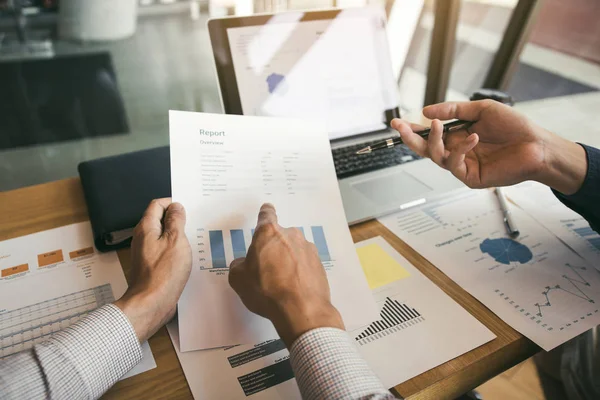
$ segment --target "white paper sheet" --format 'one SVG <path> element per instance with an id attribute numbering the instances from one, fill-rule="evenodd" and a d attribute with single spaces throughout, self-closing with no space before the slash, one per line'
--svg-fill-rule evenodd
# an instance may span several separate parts
<path id="1" fill-rule="evenodd" d="M 313 123 L 273 118 L 207 114 L 170 111 L 170 128 L 172 191 L 173 200 L 183 204 L 187 212 L 186 233 L 192 246 L 193 266 L 191 275 L 180 300 L 178 308 L 182 351 L 186 351 L 260 342 L 278 337 L 270 322 L 248 311 L 228 284 L 228 267 L 233 259 L 244 255 L 251 242 L 260 207 L 265 201 L 275 204 L 281 226 L 301 228 L 307 240 L 315 243 L 329 279 L 333 304 L 338 308 L 347 327 L 352 328 L 363 325 L 377 315 L 376 306 L 355 252 L 341 201 L 327 134 L 323 129 Z"/>
<path id="2" fill-rule="evenodd" d="M 392 281 L 393 276 L 379 275 L 372 286 L 379 286 L 372 290 L 380 310 L 380 318 L 368 325 L 350 332 L 355 339 L 360 352 L 382 381 L 386 387 L 392 387 L 459 356 L 494 339 L 495 335 L 425 276 L 381 237 L 377 237 L 356 244 L 358 251 L 369 250 L 364 254 L 368 257 L 373 257 L 373 249 L 381 254 L 373 265 L 376 273 L 380 273 L 385 262 L 384 257 L 394 261 L 401 274 L 398 279 Z"/>
<path id="3" fill-rule="evenodd" d="M 565 245 L 555 236 L 517 207 L 513 207 L 512 212 L 522 234 L 515 240 L 508 238 L 497 199 L 491 191 L 465 191 L 438 201 L 426 204 L 413 211 L 395 214 L 378 219 L 387 227 L 495 313 L 507 323 L 546 350 L 550 350 L 600 323 L 600 273 Z"/>
<path id="4" fill-rule="evenodd" d="M 376 278 L 369 281 L 374 286 L 380 285 L 372 291 L 382 309 L 380 320 L 349 333 L 355 338 L 358 349 L 386 387 L 392 387 L 473 349 L 495 338 L 494 334 L 461 307 L 399 254 L 381 236 L 355 244 L 358 251 L 370 258 L 370 266 L 375 269 Z M 280 339 L 254 345 L 238 346 L 233 348 L 186 352 L 180 352 L 178 323 L 174 321 L 167 327 L 194 398 L 198 399 L 225 398 L 229 399 L 242 398 L 250 395 L 257 399 L 301 399 L 295 379 L 290 373 L 289 354 Z M 404 309 L 396 310 L 396 305 L 386 306 L 391 302 L 399 302 L 404 306 L 409 305 L 420 314 L 416 317 Z M 385 265 L 385 257 L 395 265 Z M 383 271 L 387 267 L 396 269 Z M 371 329 L 378 331 L 370 334 Z"/>
<path id="5" fill-rule="evenodd" d="M 593 230 L 584 218 L 561 203 L 547 186 L 530 181 L 514 186 L 505 188 L 504 193 L 522 209 L 548 229 L 596 268 L 600 270 L 600 235 Z"/>
<path id="6" fill-rule="evenodd" d="M 90 222 L 83 222 L 0 242 L 0 358 L 31 348 L 54 333 L 71 325 L 95 309 L 120 298 L 128 288 L 123 271 L 115 252 L 99 253 L 93 246 L 93 238 Z M 144 357 L 140 364 L 130 371 L 123 379 L 156 367 L 154 359 L 147 343 L 143 344 Z"/>
<path id="7" fill-rule="evenodd" d="M 300 393 L 290 365 L 289 353 L 280 339 L 269 340 L 256 345 L 244 345 L 227 348 L 185 352 L 180 351 L 180 332 L 177 320 L 168 323 L 167 328 L 194 399 L 243 399 L 249 396 L 253 399 L 262 400 L 280 399 L 291 400 L 301 400 Z"/>

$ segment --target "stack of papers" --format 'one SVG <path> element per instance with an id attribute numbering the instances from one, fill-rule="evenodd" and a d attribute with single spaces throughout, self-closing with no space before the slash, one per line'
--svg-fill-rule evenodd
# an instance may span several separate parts
<path id="1" fill-rule="evenodd" d="M 600 235 L 593 230 L 585 219 L 559 201 L 547 186 L 532 181 L 528 181 L 505 189 L 505 194 L 522 209 L 559 238 L 563 242 L 592 265 L 600 270 Z"/>
<path id="2" fill-rule="evenodd" d="M 510 325 L 547 351 L 600 324 L 600 275 L 593 265 L 562 242 L 553 232 L 558 232 L 561 238 L 569 239 L 568 230 L 583 229 L 582 221 L 563 221 L 564 229 L 551 232 L 524 211 L 516 207 L 511 210 L 521 233 L 517 239 L 510 238 L 507 234 L 498 200 L 491 191 L 466 190 L 426 204 L 413 210 L 380 218 L 382 223 Z M 536 214 L 548 226 L 553 226 L 550 220 L 561 219 L 558 206 L 555 216 Z M 581 237 L 591 237 L 593 233 L 580 231 Z M 577 218 L 569 212 L 568 220 Z M 583 246 L 573 245 L 577 249 Z"/>
<path id="3" fill-rule="evenodd" d="M 350 332 L 360 352 L 386 387 L 392 387 L 490 341 L 496 336 L 461 307 L 392 248 L 383 238 L 379 237 L 356 244 L 356 250 L 379 308 L 379 317 L 367 324 Z M 174 321 L 168 325 L 168 330 L 192 392 L 195 398 L 244 398 L 251 395 L 257 399 L 301 399 L 300 394 L 292 371 L 288 353 L 282 341 L 277 339 L 255 344 L 203 351 L 181 352 L 178 323 Z"/>
<path id="4" fill-rule="evenodd" d="M 178 321 L 171 323 L 168 329 L 195 398 L 300 398 L 287 351 L 270 322 L 248 311 L 228 284 L 228 267 L 233 259 L 245 256 L 252 239 L 260 206 L 266 202 L 275 204 L 281 226 L 299 228 L 307 240 L 315 244 L 329 280 L 333 301 L 360 351 L 387 386 L 391 387 L 492 340 L 494 335 L 423 275 L 381 238 L 360 243 L 356 252 L 347 224 L 335 174 L 327 132 L 313 123 L 272 118 L 248 117 L 202 114 L 170 111 L 172 191 L 173 200 L 183 204 L 187 211 L 186 233 L 192 246 L 193 267 L 190 279 L 179 302 Z"/>
<path id="5" fill-rule="evenodd" d="M 83 222 L 0 242 L 0 358 L 28 349 L 48 338 L 56 332 L 69 326 L 82 318 L 95 309 L 119 299 L 126 292 L 127 284 L 123 271 L 115 252 L 99 253 L 95 250 L 91 226 L 89 222 Z M 141 363 L 131 370 L 123 379 L 157 367 L 149 346 L 147 342 L 142 345 L 143 357 Z"/>

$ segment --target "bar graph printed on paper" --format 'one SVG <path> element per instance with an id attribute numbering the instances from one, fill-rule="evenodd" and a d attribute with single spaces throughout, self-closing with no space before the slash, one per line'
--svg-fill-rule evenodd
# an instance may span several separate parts
<path id="1" fill-rule="evenodd" d="M 245 257 L 255 231 L 254 229 L 206 230 L 201 228 L 197 230 L 196 236 L 200 263 L 200 269 L 204 270 L 215 269 L 226 269 L 231 261 L 236 258 Z M 333 261 L 328 245 L 324 228 L 321 226 L 311 226 L 308 230 L 303 227 L 297 227 L 305 236 L 307 240 L 313 242 L 317 248 L 320 259 L 324 263 Z M 306 235 L 308 231 L 310 236 Z"/>
<path id="2" fill-rule="evenodd" d="M 593 230 L 587 223 L 577 226 L 574 222 L 566 223 L 566 227 L 579 236 L 585 240 L 598 251 L 600 251 L 600 235 Z"/>
<path id="3" fill-rule="evenodd" d="M 115 300 L 111 285 L 107 284 L 58 297 L 17 309 L 8 311 L 0 314 L 0 359 L 15 353 L 25 350 L 46 339 L 54 333 L 71 325 L 92 311 Z"/>
<path id="4" fill-rule="evenodd" d="M 411 324 L 413 323 L 420 322 L 424 319 L 417 310 L 390 298 L 387 296 L 385 302 L 380 314 L 381 320 L 376 321 L 371 324 L 361 333 L 355 337 L 355 340 L 362 345 L 371 341 L 371 339 L 376 339 L 393 331 L 407 323 Z"/>

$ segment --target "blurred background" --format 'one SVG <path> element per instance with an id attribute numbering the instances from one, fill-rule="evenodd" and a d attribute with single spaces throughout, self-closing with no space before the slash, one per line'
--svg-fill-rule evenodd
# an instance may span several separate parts
<path id="1" fill-rule="evenodd" d="M 477 89 L 490 85 L 490 70 L 518 4 L 518 0 L 446 0 L 437 5 L 431 0 L 88 0 L 0 0 L 0 190 L 7 190 L 78 175 L 75 167 L 84 160 L 168 144 L 167 110 L 172 109 L 212 112 L 222 112 L 206 24 L 210 17 L 293 10 L 372 5 L 386 7 L 391 57 L 397 79 L 402 113 L 418 111 L 426 103 L 444 100 L 465 100 Z M 499 84 L 492 84 L 509 92 L 519 104 L 561 97 L 596 93 L 600 87 L 600 24 L 600 3 L 596 0 L 529 0 L 536 5 L 526 10 L 522 39 L 516 59 Z M 454 25 L 455 40 L 443 47 L 431 48 L 437 14 Z M 429 70 L 431 86 L 448 87 L 445 93 L 426 96 Z M 449 69 L 447 82 L 439 78 L 441 70 L 431 63 L 443 64 Z M 446 51 L 450 57 L 437 57 L 430 62 L 430 55 Z"/>

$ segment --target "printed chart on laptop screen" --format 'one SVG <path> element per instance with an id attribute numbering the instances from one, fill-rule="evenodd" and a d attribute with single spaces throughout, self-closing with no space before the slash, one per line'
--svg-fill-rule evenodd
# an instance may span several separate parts
<path id="1" fill-rule="evenodd" d="M 334 19 L 307 21 L 298 21 L 302 13 L 284 14 L 272 17 L 266 25 L 231 28 L 227 30 L 242 107 L 245 115 L 315 118 L 326 124 L 332 138 L 354 133 L 359 133 L 384 128 L 383 119 L 384 111 L 398 106 L 395 92 L 391 89 L 394 83 L 385 30 L 385 19 L 376 8 L 359 14 L 354 10 L 343 11 Z"/>

